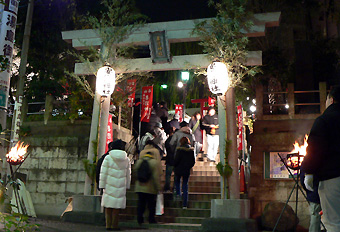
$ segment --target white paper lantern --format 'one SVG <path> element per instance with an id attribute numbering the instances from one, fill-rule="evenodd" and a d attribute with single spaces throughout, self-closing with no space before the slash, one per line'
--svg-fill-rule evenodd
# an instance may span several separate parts
<path id="1" fill-rule="evenodd" d="M 228 70 L 225 64 L 220 62 L 214 62 L 208 66 L 207 71 L 207 78 L 210 91 L 214 94 L 223 94 L 228 90 L 229 84 Z"/>
<path id="2" fill-rule="evenodd" d="M 97 73 L 96 88 L 97 93 L 101 95 L 102 96 L 109 96 L 113 93 L 115 86 L 115 73 L 114 69 L 109 66 L 104 66 L 100 68 Z"/>

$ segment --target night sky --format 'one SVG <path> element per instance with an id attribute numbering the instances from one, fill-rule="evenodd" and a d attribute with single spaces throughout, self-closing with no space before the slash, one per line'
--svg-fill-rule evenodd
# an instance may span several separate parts
<path id="1" fill-rule="evenodd" d="M 136 8 L 140 9 L 141 13 L 147 15 L 151 22 L 173 21 L 176 20 L 192 19 L 212 17 L 216 15 L 211 7 L 209 9 L 207 4 L 207 0 L 136 0 Z"/>

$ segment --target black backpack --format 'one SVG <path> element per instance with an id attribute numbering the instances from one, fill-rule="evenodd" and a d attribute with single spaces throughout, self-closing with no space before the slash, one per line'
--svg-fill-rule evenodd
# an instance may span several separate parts
<path id="1" fill-rule="evenodd" d="M 138 181 L 142 183 L 145 183 L 149 181 L 151 177 L 152 173 L 149 163 L 148 158 L 144 158 L 147 157 L 149 157 L 154 158 L 150 155 L 146 154 L 143 158 L 142 162 L 138 169 L 137 174 Z"/>

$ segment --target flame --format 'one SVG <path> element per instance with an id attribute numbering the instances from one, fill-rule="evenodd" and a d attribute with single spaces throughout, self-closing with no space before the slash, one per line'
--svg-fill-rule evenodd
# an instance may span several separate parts
<path id="1" fill-rule="evenodd" d="M 296 142 L 292 145 L 294 145 L 294 149 L 289 153 L 300 153 L 298 154 L 303 155 L 305 156 L 307 152 L 306 151 L 306 150 L 308 146 L 307 139 L 308 141 L 308 135 L 306 134 L 304 139 L 304 143 L 301 147 L 297 141 L 294 141 Z"/>
<path id="2" fill-rule="evenodd" d="M 11 148 L 10 152 L 7 154 L 6 155 L 7 162 L 12 163 L 22 163 L 25 159 L 25 155 L 27 152 L 27 147 L 28 149 L 29 145 L 24 145 L 24 143 L 19 141 L 15 146 Z"/>
<path id="3" fill-rule="evenodd" d="M 308 135 L 306 134 L 304 139 L 304 143 L 301 147 L 297 141 L 293 144 L 294 148 L 290 153 L 299 153 L 297 154 L 305 156 L 307 153 L 307 151 L 306 150 L 308 146 L 307 139 L 308 141 Z M 287 165 L 296 167 L 301 166 L 301 164 L 303 160 L 304 157 L 300 157 L 294 156 L 296 157 L 290 157 L 290 159 L 288 159 Z"/>

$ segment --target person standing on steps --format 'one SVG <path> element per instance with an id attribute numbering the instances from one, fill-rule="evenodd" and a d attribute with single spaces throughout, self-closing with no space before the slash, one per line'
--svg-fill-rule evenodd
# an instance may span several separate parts
<path id="1" fill-rule="evenodd" d="M 161 119 L 163 128 L 167 135 L 169 134 L 169 130 L 168 115 L 167 103 L 165 101 L 161 101 L 159 104 L 159 106 L 156 111 L 156 115 Z"/>
<path id="2" fill-rule="evenodd" d="M 130 189 L 131 175 L 131 165 L 126 152 L 124 151 L 125 147 L 125 143 L 121 140 L 115 140 L 111 146 L 112 150 L 105 157 L 101 167 L 100 172 L 99 188 L 103 189 L 103 194 L 101 204 L 105 208 L 106 226 L 106 230 L 119 230 L 118 225 L 119 215 L 120 209 L 126 209 L 126 189 Z"/>
<path id="3" fill-rule="evenodd" d="M 203 140 L 201 126 L 201 114 L 198 112 L 196 112 L 192 117 L 189 122 L 189 128 L 191 128 L 193 135 L 194 133 L 195 139 L 195 156 L 197 156 L 201 150 L 202 148 Z"/>
<path id="4" fill-rule="evenodd" d="M 140 226 L 144 223 L 144 218 L 143 216 L 146 206 L 148 206 L 149 215 L 148 220 L 150 224 L 157 223 L 155 216 L 157 195 L 161 188 L 161 179 L 162 169 L 160 155 L 156 145 L 153 141 L 149 140 L 146 144 L 143 150 L 141 151 L 140 156 L 136 163 L 134 167 L 134 176 L 136 176 L 135 191 L 138 195 L 137 212 L 137 221 Z M 143 160 L 147 160 L 150 171 L 151 172 L 149 178 L 146 180 L 141 181 L 138 176 L 140 172 L 139 170 L 142 166 Z"/>
<path id="5" fill-rule="evenodd" d="M 166 163 L 165 161 L 166 166 L 165 183 L 164 188 L 164 192 L 171 192 L 170 186 L 171 180 L 171 176 L 173 171 L 174 163 L 175 150 L 173 148 L 170 144 L 171 139 L 174 133 L 174 129 L 170 127 L 169 132 L 169 136 L 167 139 L 165 143 L 166 153 Z"/>
<path id="6" fill-rule="evenodd" d="M 177 148 L 175 158 L 174 167 L 175 179 L 176 195 L 176 199 L 180 199 L 182 195 L 183 209 L 187 209 L 188 203 L 188 183 L 190 175 L 191 168 L 195 165 L 195 161 L 194 148 L 190 146 L 190 141 L 188 137 L 182 137 L 180 140 L 180 146 Z M 180 186 L 181 182 L 181 178 L 182 180 L 182 192 Z"/>
<path id="7" fill-rule="evenodd" d="M 202 124 L 205 130 L 206 130 L 207 140 L 207 156 L 209 161 L 215 162 L 216 157 L 218 152 L 219 142 L 219 126 L 218 115 L 216 115 L 216 112 L 214 107 L 209 107 L 208 112 L 208 114 L 203 117 Z"/>
<path id="8" fill-rule="evenodd" d="M 188 123 L 184 121 L 183 120 L 180 124 L 180 129 L 176 131 L 175 132 L 170 141 L 170 146 L 172 146 L 174 151 L 176 150 L 176 148 L 180 146 L 180 139 L 183 137 L 188 137 L 191 142 L 191 146 L 194 147 L 195 143 L 195 137 L 192 132 L 190 128 L 188 127 Z"/>

